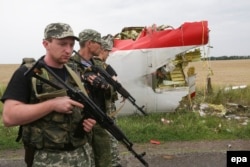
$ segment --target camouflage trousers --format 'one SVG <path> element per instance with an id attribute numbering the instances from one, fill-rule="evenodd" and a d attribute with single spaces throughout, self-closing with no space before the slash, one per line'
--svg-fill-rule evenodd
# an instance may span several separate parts
<path id="1" fill-rule="evenodd" d="M 38 150 L 36 151 L 34 156 L 33 167 L 91 167 L 91 159 L 89 151 L 91 149 L 88 143 L 83 146 L 72 151 L 54 151 L 42 150 Z"/>
<path id="2" fill-rule="evenodd" d="M 115 167 L 120 167 L 121 165 L 118 146 L 119 143 L 118 142 L 112 135 L 110 135 L 111 145 L 111 151 L 112 165 L 110 166 Z"/>
<path id="3" fill-rule="evenodd" d="M 99 124 L 97 124 L 93 127 L 92 132 L 92 137 L 90 143 L 90 144 L 92 147 L 93 151 L 93 155 L 95 167 L 111 167 L 111 148 L 109 135 L 106 130 L 102 128 Z"/>
<path id="4" fill-rule="evenodd" d="M 91 144 L 93 149 L 93 155 L 92 167 L 118 167 L 120 163 L 119 153 L 118 148 L 118 141 L 110 134 L 104 129 L 98 125 L 95 125 L 93 129 L 93 135 L 91 140 Z"/>

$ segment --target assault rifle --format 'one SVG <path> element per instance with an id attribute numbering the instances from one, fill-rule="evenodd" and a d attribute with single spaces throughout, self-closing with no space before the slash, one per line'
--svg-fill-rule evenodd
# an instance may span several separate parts
<path id="1" fill-rule="evenodd" d="M 144 152 L 140 154 L 136 153 L 134 149 L 133 148 L 133 144 L 115 124 L 113 120 L 108 116 L 89 98 L 81 91 L 80 90 L 76 90 L 68 85 L 49 68 L 45 63 L 43 59 L 43 57 L 42 57 L 27 71 L 26 71 L 24 75 L 28 77 L 34 77 L 44 82 L 57 89 L 66 89 L 68 96 L 84 105 L 84 111 L 87 116 L 92 118 L 96 120 L 96 121 L 101 127 L 105 129 L 112 135 L 128 149 L 144 166 L 148 167 L 148 163 L 142 158 L 147 154 Z M 42 68 L 44 68 L 64 87 L 60 87 L 59 85 L 52 82 L 38 75 L 37 76 L 37 71 Z M 82 121 L 80 121 L 78 127 L 75 132 L 75 136 L 78 137 L 83 137 L 84 133 L 82 126 Z M 82 120 L 87 118 L 85 116 Z"/>
<path id="2" fill-rule="evenodd" d="M 89 68 L 95 73 L 97 74 L 98 73 L 111 85 L 112 85 L 117 92 L 121 94 L 121 96 L 130 101 L 132 105 L 134 105 L 140 112 L 146 116 L 148 114 L 143 110 L 144 106 L 140 107 L 136 104 L 136 101 L 132 96 L 118 81 L 114 80 L 110 74 L 106 71 L 99 67 L 94 65 L 91 66 L 87 68 Z M 80 67 L 84 69 L 88 67 L 84 67 L 84 65 L 73 59 L 69 59 L 71 60 L 78 64 Z M 78 52 L 74 51 L 72 52 L 76 53 L 79 57 L 80 56 Z M 113 70 L 112 67 L 111 70 Z M 116 72 L 111 72 L 114 73 Z"/>

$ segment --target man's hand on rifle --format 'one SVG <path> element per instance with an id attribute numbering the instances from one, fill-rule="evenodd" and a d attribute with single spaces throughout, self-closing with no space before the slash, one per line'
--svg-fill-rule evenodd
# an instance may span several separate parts
<path id="1" fill-rule="evenodd" d="M 96 124 L 96 121 L 94 119 L 88 118 L 89 119 L 84 119 L 83 122 L 82 126 L 83 124 L 83 130 L 87 132 L 90 132 L 95 124 Z"/>
<path id="2" fill-rule="evenodd" d="M 94 73 L 88 72 L 90 73 L 88 73 L 83 76 L 82 75 L 83 80 L 88 82 L 93 86 L 97 88 L 106 89 L 110 88 L 109 87 L 109 85 L 107 81 L 102 77 Z"/>
<path id="3" fill-rule="evenodd" d="M 67 114 L 71 114 L 72 113 L 72 109 L 75 107 L 84 108 L 83 104 L 71 99 L 71 98 L 67 96 L 63 96 L 61 97 L 57 97 L 51 100 L 52 106 L 52 107 L 51 111 L 55 111 L 61 113 Z"/>

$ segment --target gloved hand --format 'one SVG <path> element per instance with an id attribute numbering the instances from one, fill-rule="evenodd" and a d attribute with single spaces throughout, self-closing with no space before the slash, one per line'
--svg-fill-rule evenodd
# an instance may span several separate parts
<path id="1" fill-rule="evenodd" d="M 85 82 L 87 81 L 89 83 L 96 88 L 103 89 L 108 89 L 109 87 L 109 85 L 107 81 L 103 77 L 98 75 L 93 72 L 88 72 L 86 73 L 85 73 L 82 77 Z"/>

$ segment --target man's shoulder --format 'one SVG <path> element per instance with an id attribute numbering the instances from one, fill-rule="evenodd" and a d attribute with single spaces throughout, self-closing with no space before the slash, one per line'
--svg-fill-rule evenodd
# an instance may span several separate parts
<path id="1" fill-rule="evenodd" d="M 79 55 L 75 54 L 73 54 L 70 59 L 71 60 L 80 61 L 81 60 Z"/>
<path id="2" fill-rule="evenodd" d="M 104 61 L 97 57 L 94 57 L 93 59 L 94 65 L 96 65 L 100 66 L 104 68 L 106 67 L 106 63 Z"/>
<path id="3" fill-rule="evenodd" d="M 24 74 L 29 68 L 29 67 L 25 65 L 21 65 L 16 69 L 16 73 L 20 73 L 20 72 Z"/>

